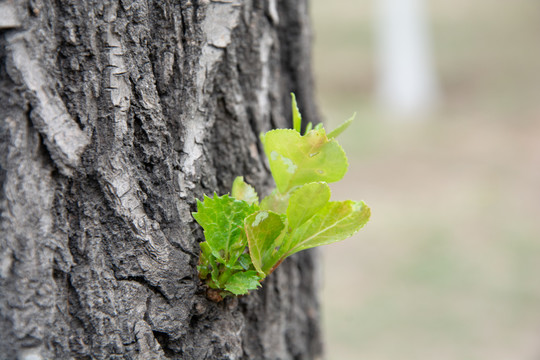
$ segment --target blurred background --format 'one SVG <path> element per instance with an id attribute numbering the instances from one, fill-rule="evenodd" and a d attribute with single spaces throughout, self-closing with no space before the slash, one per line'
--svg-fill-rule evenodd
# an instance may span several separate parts
<path id="1" fill-rule="evenodd" d="M 342 184 L 333 187 L 333 198 L 363 200 L 372 207 L 372 220 L 355 238 L 322 249 L 324 262 L 323 311 L 328 359 L 410 360 L 507 360 L 540 360 L 540 2 L 531 0 L 425 0 L 311 0 L 311 10 L 314 29 L 314 62 L 318 100 L 327 128 L 331 129 L 357 112 L 356 121 L 339 139 L 350 159 L 350 168 Z"/>

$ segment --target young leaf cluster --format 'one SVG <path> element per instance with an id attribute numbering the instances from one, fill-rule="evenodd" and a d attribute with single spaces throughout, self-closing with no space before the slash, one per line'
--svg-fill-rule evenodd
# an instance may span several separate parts
<path id="1" fill-rule="evenodd" d="M 276 186 L 272 193 L 260 201 L 255 189 L 244 181 L 243 177 L 237 177 L 233 183 L 231 195 L 218 196 L 215 192 L 212 198 L 205 195 L 203 201 L 197 200 L 197 211 L 192 215 L 204 230 L 205 241 L 201 243 L 201 252 L 198 269 L 200 278 L 212 289 L 219 290 L 221 296 L 242 295 L 261 286 L 260 282 L 273 271 L 285 258 L 299 251 L 343 240 L 361 229 L 369 221 L 370 209 L 361 201 L 331 201 L 329 183 L 341 180 L 347 171 L 348 165 L 347 157 L 335 138 L 349 126 L 352 118 L 328 134 L 320 123 L 314 127 L 309 123 L 301 134 L 301 116 L 292 93 L 293 129 L 275 129 L 260 136 Z"/>

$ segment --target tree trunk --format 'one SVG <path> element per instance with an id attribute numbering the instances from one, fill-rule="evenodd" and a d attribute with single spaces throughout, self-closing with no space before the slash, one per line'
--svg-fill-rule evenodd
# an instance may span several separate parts
<path id="1" fill-rule="evenodd" d="M 234 177 L 242 175 L 264 195 L 272 184 L 257 134 L 275 127 L 290 127 L 290 92 L 295 91 L 305 118 L 317 122 L 310 69 L 310 32 L 306 0 L 181 0 L 111 0 L 107 1 L 47 0 L 9 1 L 3 3 L 13 14 L 0 31 L 0 359 L 315 359 L 321 356 L 315 254 L 306 251 L 290 258 L 264 282 L 260 290 L 215 304 L 207 299 L 196 270 L 202 231 L 192 218 L 196 199 L 206 194 L 229 192 Z"/>

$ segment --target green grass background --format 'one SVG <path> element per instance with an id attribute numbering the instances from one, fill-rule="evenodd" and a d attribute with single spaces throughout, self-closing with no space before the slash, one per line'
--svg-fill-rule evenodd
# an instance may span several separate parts
<path id="1" fill-rule="evenodd" d="M 350 158 L 350 167 L 343 184 L 334 187 L 333 198 L 364 200 L 372 207 L 372 221 L 355 238 L 321 249 L 324 265 L 323 310 L 327 359 L 407 360 L 444 359 L 475 360 L 540 360 L 540 2 L 528 0 L 499 1 L 491 0 L 428 0 L 433 47 L 440 89 L 440 101 L 436 110 L 420 119 L 406 120 L 393 118 L 378 109 L 375 102 L 374 0 L 312 0 L 311 9 L 314 31 L 314 64 L 320 109 L 330 129 L 357 111 L 356 121 L 340 140 Z"/>

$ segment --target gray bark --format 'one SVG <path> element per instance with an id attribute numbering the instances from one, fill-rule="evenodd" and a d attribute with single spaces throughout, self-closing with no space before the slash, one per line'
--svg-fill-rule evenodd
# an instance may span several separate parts
<path id="1" fill-rule="evenodd" d="M 321 353 L 317 291 L 316 261 L 312 252 L 301 253 L 285 261 L 264 283 L 263 288 L 248 295 L 216 303 L 209 301 L 195 271 L 203 232 L 191 217 L 197 199 L 204 194 L 227 193 L 235 176 L 242 175 L 264 195 L 272 184 L 257 135 L 274 127 L 290 127 L 290 91 L 296 92 L 305 119 L 318 121 L 312 94 L 307 0 L 227 1 L 182 0 L 128 1 L 29 0 L 2 2 L 14 14 L 2 17 L 0 35 L 0 359 L 316 359 Z"/>

